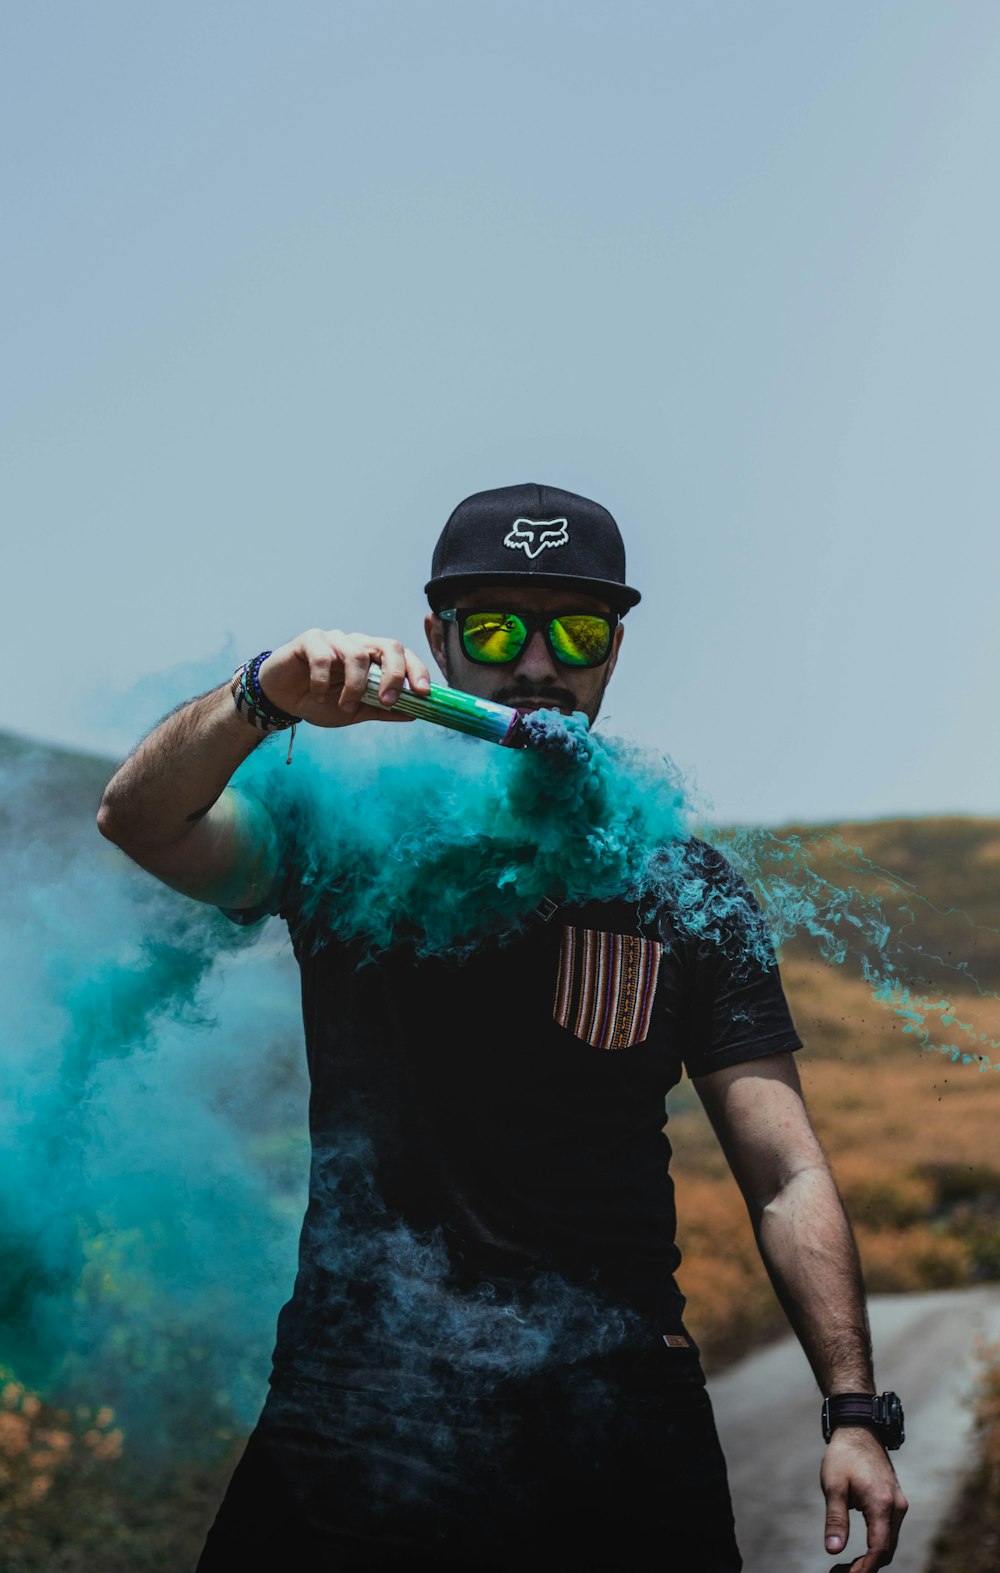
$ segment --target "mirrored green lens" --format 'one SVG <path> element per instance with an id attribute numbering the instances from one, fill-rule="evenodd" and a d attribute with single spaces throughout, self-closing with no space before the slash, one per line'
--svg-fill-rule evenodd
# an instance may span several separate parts
<path id="1" fill-rule="evenodd" d="M 506 662 L 515 658 L 523 647 L 527 634 L 525 623 L 514 614 L 483 612 L 470 614 L 466 619 L 463 632 L 463 642 L 466 653 L 473 660 L 484 662 Z"/>
<path id="2" fill-rule="evenodd" d="M 550 622 L 550 636 L 554 650 L 560 659 L 570 665 L 590 666 L 600 664 L 607 656 L 610 645 L 610 625 L 604 617 L 580 614 L 555 618 Z"/>

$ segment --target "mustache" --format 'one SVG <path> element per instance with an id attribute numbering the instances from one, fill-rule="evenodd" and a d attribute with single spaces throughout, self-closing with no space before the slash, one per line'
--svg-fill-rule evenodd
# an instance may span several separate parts
<path id="1" fill-rule="evenodd" d="M 516 708 L 517 703 L 531 701 L 543 706 L 562 707 L 571 710 L 578 708 L 578 701 L 575 695 L 568 689 L 555 686 L 546 688 L 516 683 L 505 687 L 494 696 L 497 702 Z"/>

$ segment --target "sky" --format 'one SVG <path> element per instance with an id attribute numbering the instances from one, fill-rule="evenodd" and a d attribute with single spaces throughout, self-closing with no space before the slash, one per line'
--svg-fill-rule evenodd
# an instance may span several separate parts
<path id="1" fill-rule="evenodd" d="M 603 724 L 675 759 L 710 819 L 764 823 L 947 813 L 1000 814 L 998 432 L 1000 12 L 993 3 L 595 0 L 176 0 L 171 4 L 10 0 L 0 17 L 1 259 L 0 498 L 4 522 L 3 729 L 119 755 L 174 701 L 225 678 L 236 662 L 314 625 L 397 636 L 424 653 L 422 591 L 436 534 L 459 499 L 487 487 L 534 480 L 596 497 L 619 519 L 642 604 L 631 613 Z"/>

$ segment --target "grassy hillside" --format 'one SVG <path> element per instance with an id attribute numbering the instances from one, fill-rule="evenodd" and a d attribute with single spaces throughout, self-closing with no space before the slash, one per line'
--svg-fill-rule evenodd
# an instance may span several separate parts
<path id="1" fill-rule="evenodd" d="M 863 824 L 848 822 L 833 826 L 790 827 L 778 833 L 781 840 L 800 835 L 809 842 L 811 866 L 834 884 L 848 883 L 884 901 L 888 916 L 895 921 L 914 981 L 952 988 L 952 967 L 961 966 L 986 989 L 1000 987 L 1000 819 L 941 817 L 879 821 Z M 809 956 L 809 941 L 797 940 L 788 947 L 789 955 Z"/>
<path id="2" fill-rule="evenodd" d="M 46 836 L 79 842 L 91 834 L 103 788 L 116 766 L 106 758 L 37 742 L 0 731 L 0 772 L 8 788 L 0 799 L 0 831 L 5 841 L 9 835 L 27 838 L 44 831 Z"/>

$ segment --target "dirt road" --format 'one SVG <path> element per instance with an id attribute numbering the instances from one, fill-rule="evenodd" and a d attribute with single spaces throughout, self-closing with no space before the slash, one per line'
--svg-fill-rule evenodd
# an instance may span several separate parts
<path id="1" fill-rule="evenodd" d="M 977 1343 L 1000 1338 L 1000 1287 L 992 1286 L 907 1296 L 874 1296 L 870 1306 L 878 1390 L 897 1390 L 905 1404 L 907 1441 L 893 1459 L 910 1504 L 892 1573 L 924 1573 L 931 1544 L 951 1504 L 970 1458 L 970 1411 L 963 1401 L 972 1387 Z M 748 1573 L 827 1573 L 834 1560 L 823 1549 L 824 1508 L 817 1478 L 823 1450 L 819 1424 L 821 1399 L 798 1345 L 790 1338 L 743 1361 L 709 1384 L 728 1461 L 740 1544 Z M 865 1549 L 864 1525 L 860 1515 L 853 1514 L 847 1561 Z"/>

